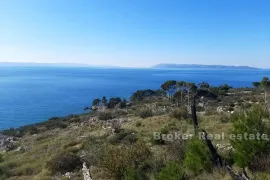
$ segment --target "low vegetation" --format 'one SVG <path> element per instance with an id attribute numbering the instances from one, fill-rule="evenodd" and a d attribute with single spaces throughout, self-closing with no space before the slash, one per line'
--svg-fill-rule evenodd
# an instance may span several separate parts
<path id="1" fill-rule="evenodd" d="M 64 153 L 56 155 L 49 160 L 46 164 L 46 168 L 52 172 L 53 173 L 61 173 L 63 174 L 67 172 L 71 172 L 78 168 L 80 168 L 82 163 L 80 157 L 75 154 L 71 153 Z"/>
<path id="2" fill-rule="evenodd" d="M 263 78 L 260 82 L 253 82 L 254 88 L 235 88 L 225 85 L 214 87 L 205 82 L 197 84 L 189 82 L 170 80 L 162 84 L 160 90 L 139 90 L 132 94 L 130 101 L 116 97 L 109 98 L 103 97 L 94 99 L 90 107 L 85 107 L 86 113 L 64 117 L 54 117 L 44 122 L 5 130 L 1 132 L 0 175 L 0 180 L 65 179 L 79 180 L 83 179 L 82 166 L 84 162 L 90 170 L 92 180 L 203 180 L 219 179 L 221 180 L 270 179 L 270 140 L 270 129 L 268 92 L 270 85 L 268 78 Z M 234 139 L 229 135 L 235 135 Z"/>

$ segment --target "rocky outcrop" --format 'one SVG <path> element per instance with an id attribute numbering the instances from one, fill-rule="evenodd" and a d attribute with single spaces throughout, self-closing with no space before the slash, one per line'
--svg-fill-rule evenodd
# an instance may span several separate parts
<path id="1" fill-rule="evenodd" d="M 227 151 L 234 150 L 232 145 L 229 143 L 225 144 L 216 144 L 216 148 L 219 150 L 223 150 Z"/>
<path id="2" fill-rule="evenodd" d="M 14 147 L 14 145 L 16 141 L 14 137 L 12 137 L 6 136 L 0 133 L 0 151 L 5 151 L 10 150 L 10 148 Z"/>
<path id="3" fill-rule="evenodd" d="M 83 164 L 82 173 L 83 171 L 84 180 L 92 180 L 90 173 L 90 169 L 88 169 L 85 162 Z"/>

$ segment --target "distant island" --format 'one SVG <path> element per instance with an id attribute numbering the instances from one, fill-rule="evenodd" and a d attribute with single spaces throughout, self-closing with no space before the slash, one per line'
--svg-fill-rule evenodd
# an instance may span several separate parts
<path id="1" fill-rule="evenodd" d="M 225 69 L 260 69 L 258 68 L 247 66 L 234 66 L 218 65 L 210 65 L 194 64 L 158 64 L 151 67 L 152 68 L 167 68 L 171 69 L 184 68 L 208 68 Z"/>
<path id="2" fill-rule="evenodd" d="M 0 62 L 0 67 L 82 67 L 101 68 L 136 68 L 134 67 L 124 67 L 108 65 L 107 66 L 103 65 L 92 65 L 88 64 L 72 63 L 43 63 L 25 62 Z M 170 64 L 160 63 L 162 64 L 158 64 L 151 67 L 149 68 L 164 69 L 170 69 L 189 68 L 196 68 L 201 69 L 205 68 L 218 69 L 261 69 L 254 67 L 246 66 L 218 65 L 212 65 L 192 64 Z"/>

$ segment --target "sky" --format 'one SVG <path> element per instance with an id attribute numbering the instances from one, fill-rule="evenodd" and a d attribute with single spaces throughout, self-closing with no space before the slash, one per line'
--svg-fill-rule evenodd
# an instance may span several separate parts
<path id="1" fill-rule="evenodd" d="M 94 65 L 109 65 L 125 67 L 147 67 L 161 63 L 198 64 L 243 65 L 265 68 L 270 68 L 270 1 L 266 0 L 0 0 L 0 62 L 24 62 L 47 63 L 78 63 Z"/>

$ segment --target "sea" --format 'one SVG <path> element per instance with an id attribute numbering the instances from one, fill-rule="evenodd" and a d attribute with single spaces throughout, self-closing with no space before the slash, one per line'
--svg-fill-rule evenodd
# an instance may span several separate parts
<path id="1" fill-rule="evenodd" d="M 80 67 L 36 67 L 32 66 L 26 67 L 22 66 L 14 67 L 9 66 L 7 67 L 0 67 L 0 129 L 4 129 L 26 125 L 44 121 L 55 116 L 66 116 L 72 114 L 77 114 L 84 113 L 84 107 L 90 106 L 94 98 L 100 98 L 105 95 L 107 98 L 114 97 L 129 98 L 133 92 L 139 89 L 159 89 L 161 84 L 167 80 L 181 80 L 198 83 L 205 81 L 213 85 L 229 84 L 234 87 L 251 87 L 253 81 L 259 81 L 265 76 L 270 77 L 270 70 L 256 69 L 186 69 L 155 69 L 147 68 L 143 69 L 121 68 L 102 68 Z"/>

